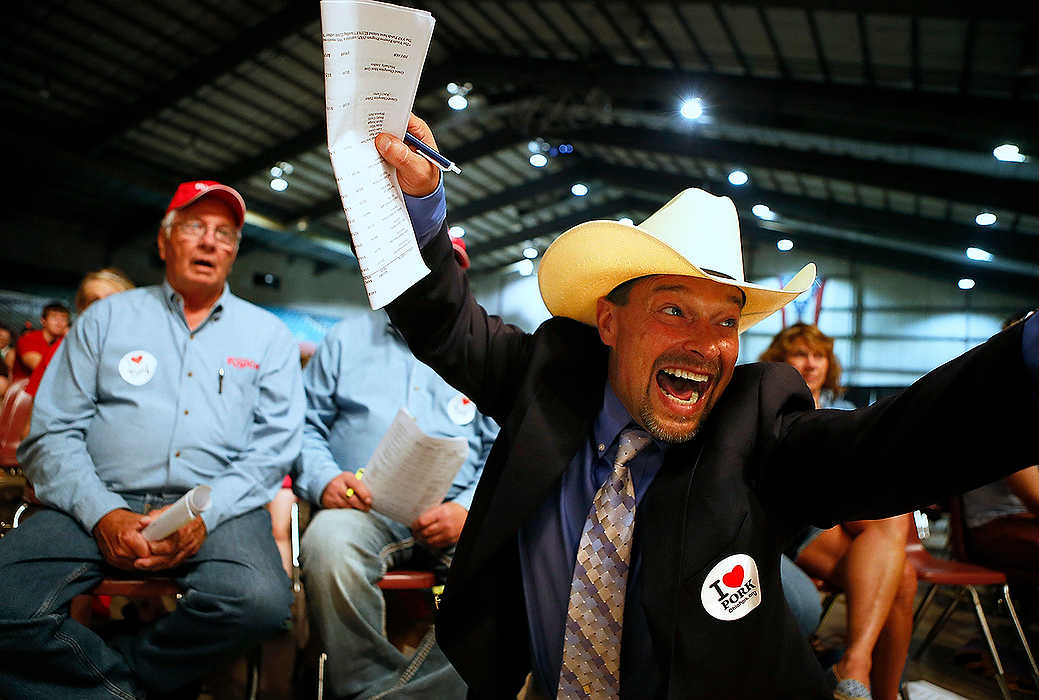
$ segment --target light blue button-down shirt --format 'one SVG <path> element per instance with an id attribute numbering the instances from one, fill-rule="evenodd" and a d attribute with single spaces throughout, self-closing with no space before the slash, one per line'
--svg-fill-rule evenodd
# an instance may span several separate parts
<path id="1" fill-rule="evenodd" d="M 487 456 L 498 431 L 495 421 L 480 414 L 469 400 L 441 379 L 431 368 L 415 359 L 384 313 L 365 313 L 343 321 L 330 330 L 303 372 L 307 404 L 301 465 L 294 479 L 296 490 L 310 501 L 319 504 L 324 487 L 344 470 L 354 471 L 366 464 L 400 408 L 406 408 L 424 432 L 435 437 L 464 437 L 470 445 L 466 461 L 457 473 L 445 499 L 469 509 Z"/>
<path id="2" fill-rule="evenodd" d="M 72 515 L 89 532 L 106 513 L 127 506 L 122 494 L 180 494 L 202 483 L 212 486 L 212 507 L 202 515 L 209 532 L 225 520 L 270 502 L 300 451 L 304 403 L 297 346 L 284 324 L 272 314 L 231 294 L 227 286 L 206 320 L 191 332 L 184 315 L 182 298 L 167 283 L 124 292 L 96 302 L 78 318 L 45 374 L 36 397 L 30 434 L 17 453 L 41 500 Z"/>

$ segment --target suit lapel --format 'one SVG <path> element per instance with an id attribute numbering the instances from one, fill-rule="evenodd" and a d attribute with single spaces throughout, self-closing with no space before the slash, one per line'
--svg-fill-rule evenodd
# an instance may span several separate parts
<path id="1" fill-rule="evenodd" d="M 636 536 L 642 553 L 642 584 L 641 597 L 656 649 L 669 656 L 674 623 L 678 619 L 679 589 L 685 581 L 710 564 L 730 548 L 749 512 L 748 495 L 741 468 L 745 463 L 745 453 L 753 443 L 734 421 L 738 418 L 726 407 L 740 407 L 740 401 L 724 401 L 719 404 L 694 441 L 671 448 L 662 467 L 639 507 Z M 743 436 L 738 444 L 730 440 L 730 436 Z"/>
<path id="2" fill-rule="evenodd" d="M 553 367 L 539 383 L 537 392 L 528 405 L 520 426 L 516 431 L 484 519 L 478 524 L 477 535 L 465 560 L 465 569 L 456 573 L 464 579 L 478 570 L 502 545 L 507 538 L 513 538 L 531 512 L 541 504 L 564 472 L 588 435 L 592 424 L 602 404 L 605 381 L 605 353 L 596 338 L 596 346 L 583 353 L 575 349 L 572 355 L 581 362 Z"/>

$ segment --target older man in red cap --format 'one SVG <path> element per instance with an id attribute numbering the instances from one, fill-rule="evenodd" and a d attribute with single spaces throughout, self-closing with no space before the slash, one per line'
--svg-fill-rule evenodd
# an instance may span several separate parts
<path id="1" fill-rule="evenodd" d="M 303 402 L 297 347 L 285 326 L 271 314 L 231 294 L 226 281 L 237 252 L 245 216 L 245 202 L 236 190 L 211 180 L 180 184 L 158 232 L 158 251 L 166 266 L 163 283 L 104 298 L 84 311 L 51 363 L 37 394 L 30 434 L 18 455 L 44 507 L 6 537 L 0 552 L 0 572 L 7 590 L 0 602 L 0 695 L 6 698 L 68 697 L 99 698 L 159 695 L 191 685 L 216 664 L 285 627 L 292 598 L 263 506 L 270 501 L 300 449 Z M 174 579 L 184 591 L 175 611 L 133 637 L 116 637 L 110 645 L 68 617 L 69 600 L 122 570 L 138 577 L 157 574 Z M 169 505 L 200 483 L 212 487 L 211 507 L 163 539 L 150 539 L 143 530 Z"/>

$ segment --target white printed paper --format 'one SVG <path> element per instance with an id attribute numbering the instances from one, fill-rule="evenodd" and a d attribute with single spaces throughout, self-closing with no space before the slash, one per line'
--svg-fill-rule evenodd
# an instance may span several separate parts
<path id="1" fill-rule="evenodd" d="M 442 502 L 455 476 L 467 457 L 469 446 L 467 440 L 461 437 L 439 438 L 427 435 L 421 430 L 412 416 L 403 407 L 398 412 L 365 468 L 363 479 L 373 498 L 373 509 L 409 527 L 420 514 Z"/>
<path id="2" fill-rule="evenodd" d="M 142 534 L 147 540 L 154 541 L 164 539 L 188 523 L 210 507 L 211 499 L 211 487 L 204 485 L 199 485 L 186 493 L 143 530 Z"/>
<path id="3" fill-rule="evenodd" d="M 422 259 L 394 169 L 383 161 L 374 146 L 374 136 L 383 131 L 404 137 L 435 21 L 429 12 L 378 2 L 359 0 L 321 0 L 321 10 L 328 144 L 332 165 L 372 310 L 382 308 L 429 272 Z"/>

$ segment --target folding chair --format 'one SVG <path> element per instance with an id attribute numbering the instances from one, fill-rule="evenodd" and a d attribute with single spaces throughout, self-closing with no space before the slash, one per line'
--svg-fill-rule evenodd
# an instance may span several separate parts
<path id="1" fill-rule="evenodd" d="M 1005 700 L 1012 700 L 1004 669 L 976 588 L 978 586 L 1002 586 L 1002 598 L 1030 663 L 1033 675 L 1039 686 L 1039 674 L 1029 645 L 1010 596 L 1006 577 L 1002 572 L 965 562 L 934 558 L 923 546 L 916 531 L 916 527 L 911 525 L 906 547 L 908 560 L 916 570 L 919 581 L 930 585 L 913 618 L 914 628 L 921 619 L 941 586 L 956 586 L 957 590 L 952 601 L 941 614 L 913 655 L 913 659 L 917 660 L 938 635 L 951 616 L 962 599 L 965 592 L 969 593 L 974 606 L 975 615 L 986 642 L 996 670 L 996 681 Z"/>
<path id="2" fill-rule="evenodd" d="M 386 573 L 377 585 L 385 592 L 414 591 L 429 591 L 432 595 L 432 606 L 426 606 L 426 616 L 432 613 L 439 604 L 439 598 L 443 590 L 443 586 L 437 584 L 436 577 L 432 571 L 427 571 L 396 569 Z M 324 696 L 325 670 L 328 658 L 327 652 L 322 651 L 318 658 L 318 671 L 317 700 L 323 700 Z M 421 643 L 432 643 L 434 631 L 432 625 L 426 632 Z"/>

